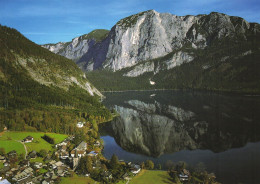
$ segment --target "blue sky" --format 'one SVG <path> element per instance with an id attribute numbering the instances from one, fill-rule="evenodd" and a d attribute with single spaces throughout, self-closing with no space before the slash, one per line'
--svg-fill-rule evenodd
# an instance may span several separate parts
<path id="1" fill-rule="evenodd" d="M 153 9 L 161 13 L 166 12 L 178 15 L 188 15 L 207 14 L 213 11 L 224 13 L 230 15 L 243 17 L 250 22 L 260 22 L 260 0 L 175 0 L 0 0 L 0 24 L 15 28 L 31 40 L 38 44 L 51 43 L 55 43 L 61 41 L 69 41 L 73 38 L 91 31 L 94 29 L 110 29 L 116 22 L 125 17 L 142 11 Z"/>

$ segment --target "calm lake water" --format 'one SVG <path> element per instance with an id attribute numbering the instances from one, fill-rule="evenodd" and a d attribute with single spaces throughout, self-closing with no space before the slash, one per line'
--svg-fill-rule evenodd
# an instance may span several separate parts
<path id="1" fill-rule="evenodd" d="M 154 161 L 155 165 L 160 163 L 165 169 L 173 163 L 184 161 L 191 167 L 198 169 L 206 168 L 207 172 L 213 172 L 217 175 L 217 180 L 223 183 L 260 183 L 260 97 L 256 96 L 249 96 L 229 95 L 201 92 L 159 91 L 147 91 L 145 92 L 131 92 L 105 93 L 106 98 L 103 103 L 109 108 L 113 108 L 121 115 L 112 121 L 100 126 L 101 135 L 104 142 L 104 156 L 109 159 L 115 153 L 121 160 L 140 163 L 149 159 Z"/>

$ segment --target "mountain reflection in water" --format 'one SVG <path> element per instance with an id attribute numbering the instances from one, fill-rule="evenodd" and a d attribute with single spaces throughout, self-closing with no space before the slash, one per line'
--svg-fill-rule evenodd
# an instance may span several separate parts
<path id="1" fill-rule="evenodd" d="M 178 161 L 178 158 L 193 164 L 204 162 L 207 167 L 218 174 L 218 169 L 220 169 L 221 159 L 226 159 L 232 154 L 254 156 L 256 148 L 259 154 L 260 128 L 260 97 L 252 97 L 224 95 L 209 93 L 196 92 L 164 91 L 157 92 L 135 92 L 113 93 L 106 93 L 107 98 L 104 102 L 107 107 L 115 109 L 121 115 L 112 121 L 101 126 L 101 136 L 103 136 L 105 143 L 104 155 L 111 155 L 113 151 L 107 146 L 109 145 L 115 148 L 118 145 L 113 145 L 108 141 L 108 137 L 113 137 L 120 147 L 118 152 L 119 158 L 129 161 L 142 161 L 149 158 L 158 163 L 165 165 L 168 160 L 173 160 Z M 253 166 L 247 163 L 247 167 L 260 167 L 260 160 L 257 158 L 249 158 L 255 162 Z M 254 183 L 252 177 L 253 171 L 249 178 Z M 244 151 L 249 145 L 250 151 Z M 234 166 L 233 162 L 228 165 L 233 165 Z M 223 170 L 227 170 L 228 166 Z M 235 171 L 239 174 L 240 171 Z M 194 159 L 188 158 L 193 157 Z"/>

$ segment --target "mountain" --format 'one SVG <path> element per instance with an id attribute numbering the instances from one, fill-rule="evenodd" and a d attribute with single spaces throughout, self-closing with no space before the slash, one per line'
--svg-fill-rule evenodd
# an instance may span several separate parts
<path id="1" fill-rule="evenodd" d="M 56 120 L 51 123 L 55 122 L 64 127 L 64 123 L 71 123 L 77 119 L 71 120 L 65 120 L 64 116 L 69 116 L 73 117 L 77 114 L 86 113 L 85 117 L 90 120 L 99 116 L 99 119 L 107 119 L 110 115 L 109 111 L 99 102 L 102 95 L 87 79 L 85 75 L 77 66 L 74 62 L 61 56 L 55 54 L 30 41 L 14 29 L 0 25 L 0 128 L 8 124 L 8 128 L 14 128 L 19 121 L 26 123 L 18 128 L 23 130 L 27 123 L 37 125 L 38 130 L 47 130 L 40 127 L 38 123 L 42 121 L 41 118 L 34 123 L 28 121 L 28 118 L 36 117 L 39 118 L 41 113 L 43 117 L 47 117 L 45 112 L 56 112 L 54 116 L 58 116 Z M 30 115 L 30 113 L 36 113 Z"/>
<path id="2" fill-rule="evenodd" d="M 144 82 L 141 88 L 199 88 L 241 91 L 259 91 L 260 86 L 255 82 L 259 81 L 260 77 L 255 67 L 259 66 L 260 30 L 260 25 L 256 23 L 250 23 L 239 17 L 229 16 L 221 13 L 213 12 L 207 15 L 188 16 L 178 16 L 167 13 L 159 13 L 153 10 L 139 13 L 120 20 L 100 42 L 96 42 L 85 50 L 85 54 L 75 61 L 82 70 L 89 71 L 100 69 L 99 71 L 89 75 L 90 80 L 100 89 L 104 90 L 110 88 L 114 90 L 122 83 L 135 83 L 132 85 L 128 85 L 127 89 L 134 89 L 139 88 L 138 81 Z M 113 82 L 118 75 L 124 81 L 114 86 Z M 108 81 L 106 84 L 98 84 L 104 80 Z M 110 81 L 106 78 L 110 75 Z M 124 86 L 119 89 L 126 89 Z"/>
<path id="3" fill-rule="evenodd" d="M 74 38 L 71 42 L 60 42 L 56 44 L 46 44 L 41 46 L 45 48 L 57 54 L 64 56 L 68 58 L 76 61 L 82 57 L 86 52 L 96 44 L 100 42 L 108 35 L 109 31 L 108 30 L 100 29 L 96 29 L 98 30 L 93 30 L 93 31 L 87 34 L 85 34 L 79 37 Z"/>

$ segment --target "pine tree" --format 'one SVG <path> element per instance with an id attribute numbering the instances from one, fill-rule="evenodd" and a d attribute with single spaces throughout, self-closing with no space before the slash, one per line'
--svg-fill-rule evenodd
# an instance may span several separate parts
<path id="1" fill-rule="evenodd" d="M 86 169 L 88 173 L 91 173 L 92 171 L 92 161 L 91 157 L 87 156 L 86 163 Z"/>
<path id="2" fill-rule="evenodd" d="M 113 154 L 109 163 L 111 169 L 113 170 L 117 168 L 119 163 L 118 158 L 115 154 Z"/>

